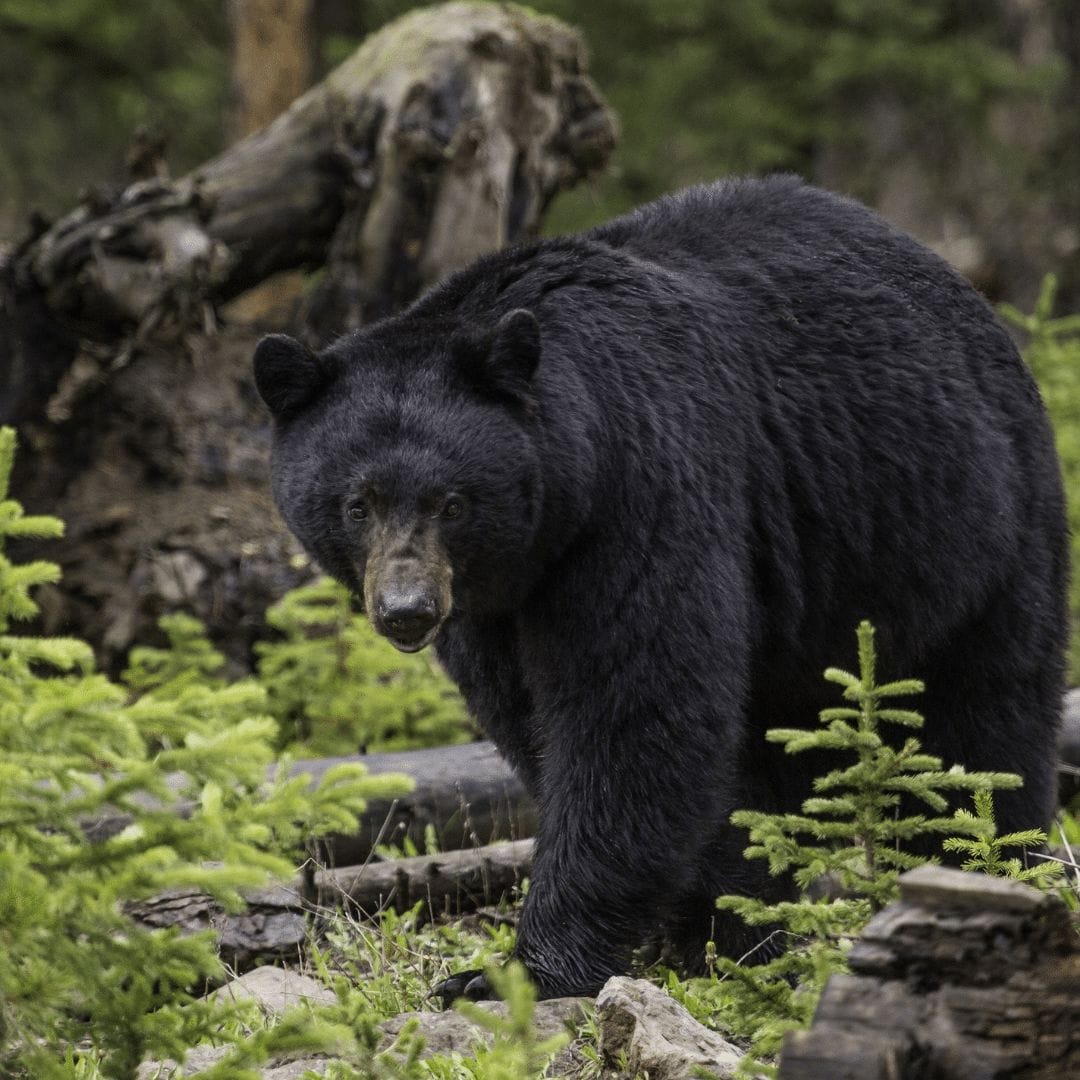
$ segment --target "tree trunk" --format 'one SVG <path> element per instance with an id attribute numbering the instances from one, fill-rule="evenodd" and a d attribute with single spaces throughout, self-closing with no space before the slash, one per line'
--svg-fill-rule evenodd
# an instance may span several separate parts
<path id="1" fill-rule="evenodd" d="M 229 0 L 228 12 L 232 36 L 232 75 L 233 105 L 230 128 L 233 139 L 242 138 L 267 125 L 310 85 L 312 64 L 311 35 L 313 0 Z"/>
<path id="2" fill-rule="evenodd" d="M 507 5 L 453 3 L 417 10 L 371 36 L 353 56 L 266 127 L 180 180 L 146 179 L 108 200 L 86 203 L 15 250 L 0 267 L 0 419 L 20 424 L 25 446 L 17 467 L 16 492 L 26 505 L 64 517 L 69 536 L 47 550 L 65 569 L 64 585 L 45 596 L 44 630 L 78 633 L 100 647 L 102 659 L 114 667 L 134 639 L 146 639 L 161 612 L 183 607 L 201 617 L 226 653 L 243 665 L 267 603 L 312 572 L 278 521 L 267 491 L 268 422 L 253 392 L 248 366 L 257 330 L 235 325 L 214 333 L 220 305 L 282 269 L 325 267 L 300 319 L 287 328 L 317 340 L 395 310 L 423 288 L 485 253 L 534 234 L 553 195 L 605 164 L 615 141 L 615 123 L 586 74 L 583 44 L 566 25 Z"/>

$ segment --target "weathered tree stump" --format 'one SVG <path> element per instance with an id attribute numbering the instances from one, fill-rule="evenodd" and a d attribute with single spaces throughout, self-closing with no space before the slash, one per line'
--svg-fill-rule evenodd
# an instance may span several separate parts
<path id="1" fill-rule="evenodd" d="M 604 164 L 615 142 L 615 122 L 589 79 L 581 39 L 563 23 L 511 6 L 462 2 L 416 10 L 370 37 L 353 56 L 266 127 L 181 179 L 145 178 L 115 195 L 96 194 L 59 222 L 43 226 L 0 265 L 0 420 L 19 424 L 25 446 L 17 466 L 16 491 L 23 502 L 66 519 L 69 537 L 48 550 L 65 568 L 65 585 L 48 600 L 46 629 L 79 633 L 101 647 L 103 659 L 115 661 L 135 639 L 145 639 L 161 611 L 185 607 L 204 619 L 226 651 L 242 662 L 267 602 L 310 573 L 280 526 L 266 489 L 269 428 L 251 387 L 248 364 L 257 330 L 241 327 L 214 334 L 219 305 L 281 270 L 326 267 L 306 302 L 307 332 L 312 339 L 333 335 L 397 308 L 426 286 L 482 254 L 534 234 L 553 195 Z"/>
<path id="2" fill-rule="evenodd" d="M 1020 883 L 926 865 L 901 877 L 901 899 L 872 920 L 850 954 L 851 975 L 832 977 L 824 990 L 810 1030 L 787 1035 L 781 1059 L 780 1080 L 1056 1080 L 1080 1076 L 1080 952 L 1075 921 L 1057 898 Z"/>

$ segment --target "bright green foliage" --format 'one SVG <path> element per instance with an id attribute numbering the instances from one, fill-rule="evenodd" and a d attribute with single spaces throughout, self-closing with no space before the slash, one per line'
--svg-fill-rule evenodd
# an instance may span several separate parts
<path id="1" fill-rule="evenodd" d="M 506 926 L 491 927 L 486 935 L 452 923 L 420 925 L 423 903 L 404 915 L 384 911 L 377 925 L 353 921 L 342 914 L 323 947 L 314 950 L 314 972 L 336 992 L 337 1004 L 315 1010 L 315 1015 L 330 1025 L 346 1027 L 356 1033 L 358 1050 L 349 1056 L 349 1062 L 332 1065 L 327 1075 L 334 1080 L 530 1080 L 540 1077 L 549 1058 L 568 1038 L 538 1039 L 533 1023 L 536 994 L 519 964 L 501 969 L 513 944 L 513 932 Z M 495 1034 L 491 1048 L 478 1047 L 474 1058 L 436 1056 L 423 1061 L 418 1057 L 424 1043 L 413 1025 L 406 1025 L 391 1050 L 376 1052 L 381 1039 L 378 1022 L 401 1013 L 428 1007 L 431 986 L 455 969 L 484 967 L 510 1007 L 506 1019 L 465 1004 L 459 1005 L 477 1024 Z"/>
<path id="2" fill-rule="evenodd" d="M 917 730 L 924 721 L 917 712 L 887 705 L 888 699 L 920 693 L 924 686 L 917 680 L 909 679 L 878 686 L 875 680 L 875 655 L 872 627 L 864 621 L 858 629 L 859 676 L 830 667 L 824 678 L 844 687 L 843 696 L 851 705 L 821 710 L 821 730 L 772 729 L 766 739 L 783 744 L 789 754 L 820 748 L 856 758 L 851 764 L 835 768 L 814 781 L 816 796 L 805 801 L 802 815 L 773 815 L 743 810 L 733 815 L 732 822 L 751 831 L 748 858 L 767 858 L 774 875 L 792 869 L 797 886 L 804 889 L 828 874 L 835 876 L 845 893 L 866 897 L 875 911 L 894 897 L 897 873 L 925 861 L 902 847 L 918 837 L 978 829 L 948 813 L 946 793 L 1019 787 L 1020 777 L 1007 773 L 967 773 L 961 766 L 944 770 L 940 759 L 922 752 L 918 740 L 909 736 L 898 749 L 888 741 L 881 728 L 887 723 Z M 904 795 L 930 808 L 934 815 L 899 813 Z"/>
<path id="3" fill-rule="evenodd" d="M 292 591 L 266 613 L 268 624 L 282 635 L 279 640 L 257 643 L 258 679 L 267 691 L 269 708 L 281 725 L 285 743 L 301 745 L 305 754 L 339 755 L 357 752 L 362 749 L 383 750 L 445 745 L 469 740 L 476 733 L 458 693 L 427 650 L 411 657 L 400 653 L 373 631 L 364 616 L 352 613 L 348 590 L 327 578 Z"/>
<path id="4" fill-rule="evenodd" d="M 859 675 L 828 668 L 825 678 L 841 686 L 848 705 L 822 710 L 819 730 L 775 729 L 767 733 L 768 740 L 784 744 L 788 753 L 827 749 L 850 761 L 814 780 L 815 796 L 804 801 L 802 814 L 733 813 L 732 823 L 750 830 L 749 858 L 766 858 L 774 875 L 790 871 L 802 892 L 798 900 L 771 905 L 744 896 L 722 896 L 717 906 L 735 912 L 751 925 L 774 926 L 786 950 L 763 965 L 716 957 L 715 969 L 725 980 L 699 993 L 733 1030 L 752 1039 L 747 1071 L 776 1072 L 759 1060 L 776 1054 L 785 1031 L 810 1022 L 818 995 L 829 975 L 846 969 L 846 950 L 872 913 L 895 897 L 897 874 L 926 860 L 903 847 L 915 840 L 942 833 L 984 838 L 989 822 L 974 815 L 946 815 L 948 793 L 1018 787 L 1021 779 L 1013 774 L 943 770 L 940 760 L 922 752 L 917 739 L 908 736 L 897 748 L 881 732 L 886 724 L 917 730 L 924 721 L 917 712 L 891 705 L 891 699 L 919 693 L 923 686 L 914 678 L 878 685 L 872 627 L 864 621 L 858 629 Z M 811 899 L 805 891 L 826 877 L 841 888 L 843 899 Z M 902 801 L 928 806 L 932 815 L 908 812 Z"/>
<path id="5" fill-rule="evenodd" d="M 507 1003 L 508 1015 L 502 1018 L 468 1001 L 457 1001 L 455 1009 L 495 1036 L 492 1045 L 477 1050 L 474 1060 L 463 1062 L 456 1056 L 445 1063 L 445 1068 L 432 1068 L 432 1075 L 447 1080 L 512 1080 L 540 1076 L 553 1055 L 569 1042 L 569 1033 L 561 1033 L 546 1039 L 539 1039 L 532 1021 L 537 998 L 535 989 L 521 963 L 512 961 L 504 967 L 488 966 L 487 975 L 498 994 Z"/>
<path id="6" fill-rule="evenodd" d="M 505 924 L 474 929 L 457 922 L 424 923 L 423 912 L 427 905 L 422 902 L 403 915 L 387 909 L 376 922 L 361 921 L 340 913 L 331 923 L 323 943 L 312 951 L 314 970 L 338 996 L 340 1004 L 347 1005 L 351 1015 L 369 1014 L 379 1020 L 428 1006 L 432 987 L 456 970 L 476 969 L 506 961 L 514 944 L 513 928 Z"/>
<path id="7" fill-rule="evenodd" d="M 1 551 L 8 537 L 59 535 L 60 523 L 48 518 L 29 518 L 6 496 L 15 439 L 9 428 L 0 434 L 0 957 L 0 1076 L 72 1077 L 96 1063 L 111 1078 L 128 1078 L 146 1054 L 179 1056 L 203 1038 L 219 1034 L 228 1008 L 191 1000 L 205 982 L 223 975 L 209 935 L 182 938 L 172 931 L 150 931 L 133 924 L 124 914 L 123 904 L 177 887 L 201 889 L 231 909 L 241 906 L 240 890 L 292 872 L 292 863 L 278 853 L 296 849 L 309 834 L 354 828 L 368 797 L 390 797 L 407 789 L 404 777 L 367 777 L 358 765 L 335 768 L 316 789 L 281 768 L 267 781 L 277 726 L 265 711 L 264 693 L 252 683 L 221 686 L 180 677 L 159 667 L 160 682 L 137 698 L 93 670 L 92 652 L 84 642 L 10 635 L 10 621 L 36 613 L 28 588 L 58 576 L 47 562 L 14 567 Z M 119 832 L 90 844 L 81 827 L 88 821 L 118 820 Z M 324 1041 L 325 1031 L 294 1035 L 308 1044 Z M 69 1051 L 86 1040 L 82 1065 Z"/>
<path id="8" fill-rule="evenodd" d="M 968 855 L 961 869 L 1038 884 L 1045 887 L 1062 883 L 1063 873 L 1060 865 L 1047 860 L 1026 867 L 1019 856 L 1005 856 L 1006 849 L 1015 848 L 1026 849 L 1044 846 L 1048 838 L 1043 830 L 1031 829 L 997 836 L 992 791 L 984 790 L 974 793 L 974 812 L 964 809 L 957 810 L 957 818 L 980 824 L 981 829 L 969 836 L 948 837 L 943 843 L 943 851 Z"/>
<path id="9" fill-rule="evenodd" d="M 1005 319 L 1028 335 L 1025 357 L 1037 380 L 1053 424 L 1069 508 L 1068 512 L 1072 541 L 1072 575 L 1070 599 L 1072 634 L 1069 675 L 1072 685 L 1080 684 L 1080 315 L 1052 317 L 1058 280 L 1051 274 L 1045 278 L 1034 312 L 1027 316 L 1008 304 L 999 309 Z"/>
<path id="10" fill-rule="evenodd" d="M 196 618 L 181 611 L 162 616 L 157 623 L 168 639 L 168 648 L 137 646 L 129 653 L 127 669 L 122 674 L 123 682 L 137 692 L 156 691 L 174 693 L 186 686 L 197 684 L 217 689 L 226 683 L 221 675 L 226 659 L 208 640 L 204 625 Z"/>

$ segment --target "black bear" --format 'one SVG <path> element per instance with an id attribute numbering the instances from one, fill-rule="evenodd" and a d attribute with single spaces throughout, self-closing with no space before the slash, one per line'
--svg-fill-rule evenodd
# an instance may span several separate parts
<path id="1" fill-rule="evenodd" d="M 874 622 L 887 673 L 926 679 L 924 744 L 948 763 L 1022 773 L 1024 788 L 998 798 L 1002 829 L 1045 824 L 1053 807 L 1055 733 L 1063 691 L 1066 549 L 1062 490 L 1049 426 L 1034 381 L 986 303 L 943 261 L 860 205 L 787 177 L 720 182 L 664 198 L 584 234 L 535 242 L 485 258 L 439 284 L 405 311 L 343 338 L 318 355 L 283 335 L 263 339 L 255 355 L 255 383 L 274 416 L 273 489 L 284 518 L 321 566 L 356 591 L 376 629 L 406 652 L 432 643 L 478 719 L 536 797 L 542 823 L 516 950 L 545 996 L 594 993 L 659 926 L 692 965 L 712 932 L 725 951 L 743 946 L 734 927 L 714 922 L 716 894 L 770 887 L 740 855 L 746 838 L 728 824 L 734 808 L 790 809 L 808 793 L 807 765 L 765 744 L 769 726 L 813 726 L 818 708 L 837 701 L 822 669 L 852 660 L 857 622 Z M 486 982 L 471 972 L 450 980 L 442 992 L 484 995 Z"/>

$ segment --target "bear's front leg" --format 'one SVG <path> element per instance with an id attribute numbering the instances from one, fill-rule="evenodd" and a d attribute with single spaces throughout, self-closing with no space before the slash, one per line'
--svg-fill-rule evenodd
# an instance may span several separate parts
<path id="1" fill-rule="evenodd" d="M 531 684 L 544 747 L 540 830 L 530 886 L 520 923 L 516 953 L 531 972 L 543 997 L 595 994 L 611 975 L 626 972 L 634 949 L 690 897 L 698 896 L 717 870 L 706 865 L 719 826 L 728 820 L 737 788 L 734 775 L 744 727 L 740 648 L 715 625 L 696 625 L 696 639 L 670 632 L 670 609 L 641 614 L 632 626 L 622 621 L 623 638 L 604 655 L 567 640 L 566 651 L 549 650 L 545 658 L 559 660 L 558 677 L 545 685 L 536 677 Z"/>

